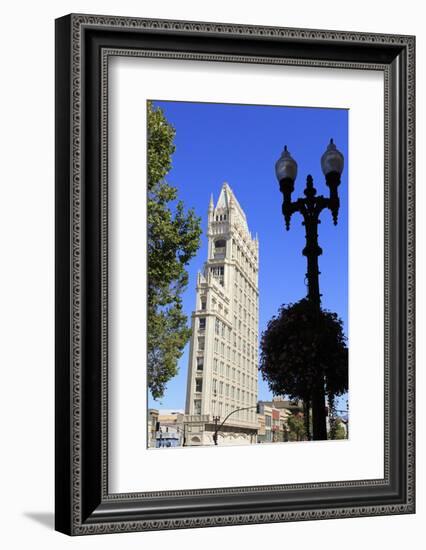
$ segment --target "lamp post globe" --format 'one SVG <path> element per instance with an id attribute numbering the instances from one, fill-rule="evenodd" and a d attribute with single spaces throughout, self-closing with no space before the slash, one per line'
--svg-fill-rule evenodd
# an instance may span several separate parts
<path id="1" fill-rule="evenodd" d="M 275 170 L 277 179 L 280 183 L 286 180 L 294 182 L 297 176 L 297 163 L 292 157 L 286 145 L 280 157 L 277 161 L 275 165 Z"/>
<path id="2" fill-rule="evenodd" d="M 331 174 L 338 174 L 339 180 L 344 167 L 344 156 L 338 149 L 331 138 L 326 150 L 321 158 L 321 167 L 324 174 L 326 178 Z"/>
<path id="3" fill-rule="evenodd" d="M 326 180 L 326 183 L 330 190 L 330 198 L 328 207 L 331 211 L 334 225 L 337 225 L 338 212 L 340 203 L 338 195 L 337 189 L 340 184 L 341 173 L 343 172 L 344 164 L 344 156 L 337 148 L 332 138 L 330 142 L 321 158 L 321 167 Z"/>

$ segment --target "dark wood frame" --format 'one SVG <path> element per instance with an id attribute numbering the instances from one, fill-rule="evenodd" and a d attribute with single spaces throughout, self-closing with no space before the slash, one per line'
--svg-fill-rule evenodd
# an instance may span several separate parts
<path id="1" fill-rule="evenodd" d="M 72 535 L 345 517 L 414 513 L 414 361 L 414 66 L 415 37 L 330 31 L 82 15 L 70 15 L 56 20 L 56 529 Z M 107 482 L 107 209 L 107 177 L 106 132 L 108 109 L 106 87 L 109 55 L 121 55 L 254 63 L 272 63 L 383 71 L 385 79 L 385 319 L 385 431 L 384 435 L 385 465 L 384 479 L 339 482 L 124 494 L 109 494 Z"/>

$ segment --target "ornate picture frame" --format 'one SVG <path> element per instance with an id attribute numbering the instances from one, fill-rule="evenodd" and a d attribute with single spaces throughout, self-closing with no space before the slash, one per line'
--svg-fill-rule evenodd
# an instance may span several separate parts
<path id="1" fill-rule="evenodd" d="M 71 535 L 78 535 L 150 530 L 415 513 L 414 394 L 414 225 L 415 139 L 415 37 L 407 36 L 210 23 L 72 14 L 56 20 L 56 444 L 56 530 Z M 380 71 L 384 76 L 384 238 L 384 342 L 384 479 L 257 486 L 255 478 L 251 486 L 139 493 L 110 493 L 108 489 L 108 192 L 108 59 L 117 56 L 237 62 Z"/>

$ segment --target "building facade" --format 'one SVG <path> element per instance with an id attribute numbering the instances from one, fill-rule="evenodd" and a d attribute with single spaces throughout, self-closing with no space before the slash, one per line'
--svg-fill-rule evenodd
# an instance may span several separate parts
<path id="1" fill-rule="evenodd" d="M 208 256 L 202 273 L 198 273 L 196 291 L 196 305 L 192 317 L 192 334 L 190 346 L 185 415 L 185 445 L 213 445 L 215 428 L 225 422 L 218 432 L 218 444 L 244 444 L 256 442 L 258 425 L 256 412 L 258 368 L 258 317 L 259 305 L 258 278 L 259 244 L 257 238 L 251 237 L 245 214 L 228 184 L 224 182 L 216 206 L 211 198 L 208 211 Z"/>
<path id="2" fill-rule="evenodd" d="M 184 415 L 183 411 L 164 410 L 160 410 L 158 418 L 159 430 L 157 433 L 156 447 L 177 447 L 183 445 L 184 435 L 184 425 L 183 423 Z"/>
<path id="3" fill-rule="evenodd" d="M 156 447 L 156 436 L 158 424 L 159 411 L 156 409 L 148 408 L 147 435 L 147 447 Z"/>
<path id="4" fill-rule="evenodd" d="M 276 397 L 271 401 L 259 401 L 258 406 L 258 422 L 259 426 L 258 435 L 258 443 L 271 443 L 288 441 L 288 419 L 292 412 L 300 410 L 299 404 L 291 402 L 280 397 Z"/>

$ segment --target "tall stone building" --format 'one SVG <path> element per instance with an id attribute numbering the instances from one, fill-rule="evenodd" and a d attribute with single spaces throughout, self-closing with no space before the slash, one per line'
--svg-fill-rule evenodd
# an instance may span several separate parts
<path id="1" fill-rule="evenodd" d="M 258 369 L 258 240 L 250 235 L 245 214 L 228 184 L 224 182 L 215 208 L 211 197 L 208 212 L 208 255 L 203 271 L 197 278 L 195 310 L 192 315 L 192 334 L 190 346 L 185 417 L 185 445 L 212 445 L 215 425 L 219 425 L 228 417 L 218 434 L 218 445 L 256 443 L 258 423 L 256 410 Z"/>

